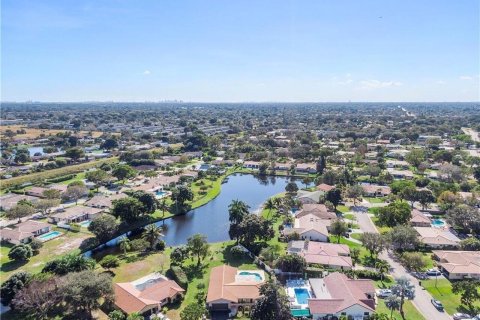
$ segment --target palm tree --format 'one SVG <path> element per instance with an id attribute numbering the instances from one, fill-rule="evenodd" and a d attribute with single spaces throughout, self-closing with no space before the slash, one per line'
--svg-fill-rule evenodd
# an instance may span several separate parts
<path id="1" fill-rule="evenodd" d="M 152 224 L 145 227 L 145 230 L 142 236 L 142 237 L 150 243 L 150 247 L 152 250 L 154 246 L 160 236 L 162 236 L 162 232 L 161 228 L 153 224 Z"/>
<path id="2" fill-rule="evenodd" d="M 385 300 L 385 304 L 388 309 L 390 309 L 391 313 L 390 314 L 390 319 L 392 319 L 394 309 L 395 310 L 401 309 L 400 308 L 400 298 L 395 295 L 391 295 Z"/>
<path id="3" fill-rule="evenodd" d="M 231 222 L 240 223 L 243 219 L 244 216 L 249 213 L 249 211 L 250 207 L 244 202 L 239 200 L 232 200 L 232 201 L 228 208 L 229 212 L 229 221 Z"/>
<path id="4" fill-rule="evenodd" d="M 169 207 L 166 202 L 166 200 L 164 197 L 161 202 L 158 203 L 158 209 L 161 210 L 162 214 L 163 223 L 165 223 L 165 218 L 164 220 L 165 214 L 165 210 L 166 212 L 169 208 Z"/>
<path id="5" fill-rule="evenodd" d="M 269 219 L 270 215 L 272 209 L 275 209 L 275 203 L 273 199 L 272 198 L 268 198 L 264 205 L 265 210 L 266 209 L 270 211 L 268 211 L 267 219 Z"/>
<path id="6" fill-rule="evenodd" d="M 383 283 L 384 275 L 390 270 L 390 266 L 387 261 L 383 260 L 379 260 L 375 263 L 375 267 L 380 274 L 382 285 Z"/>
<path id="7" fill-rule="evenodd" d="M 118 242 L 120 248 L 124 253 L 125 256 L 126 254 L 126 253 L 131 247 L 130 239 L 125 236 L 121 237 Z"/>

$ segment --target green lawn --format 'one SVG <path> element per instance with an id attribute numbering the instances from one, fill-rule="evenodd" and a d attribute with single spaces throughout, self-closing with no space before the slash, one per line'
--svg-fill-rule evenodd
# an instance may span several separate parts
<path id="1" fill-rule="evenodd" d="M 383 203 L 385 202 L 384 198 L 368 197 L 363 198 L 366 199 L 368 202 L 373 203 Z"/>
<path id="2" fill-rule="evenodd" d="M 345 214 L 343 215 L 344 219 L 346 219 L 350 220 L 355 221 L 356 219 L 355 215 L 350 213 Z"/>
<path id="3" fill-rule="evenodd" d="M 8 253 L 12 245 L 8 244 L 2 244 L 0 247 L 0 261 L 1 265 L 0 270 L 0 277 L 2 278 L 2 282 L 8 278 L 12 274 L 21 270 L 35 273 L 41 271 L 46 262 L 52 260 L 58 256 L 75 251 L 80 252 L 79 247 L 83 240 L 92 236 L 93 235 L 84 228 L 79 232 L 70 232 L 64 229 L 54 227 L 53 230 L 57 230 L 63 233 L 63 236 L 45 242 L 39 253 L 31 258 L 27 263 L 23 263 L 12 261 L 8 258 Z"/>
<path id="4" fill-rule="evenodd" d="M 412 302 L 407 300 L 406 302 L 405 300 L 404 306 L 405 320 L 425 320 L 425 319 L 422 315 L 416 308 L 413 304 Z M 385 305 L 385 303 L 383 299 L 378 299 L 378 303 L 376 308 L 376 312 L 379 313 L 384 313 L 388 315 L 390 318 L 390 312 L 391 312 Z M 402 318 L 398 310 L 393 311 L 393 317 L 392 319 L 398 320 L 402 320 Z"/>
<path id="5" fill-rule="evenodd" d="M 422 286 L 436 299 L 442 302 L 447 313 L 452 314 L 459 312 L 465 312 L 464 308 L 461 303 L 460 296 L 452 293 L 452 286 L 449 280 L 445 279 L 438 279 L 437 285 L 435 288 L 435 279 L 429 279 L 431 280 L 422 281 Z M 480 308 L 480 302 L 476 303 L 477 308 Z"/>
<path id="6" fill-rule="evenodd" d="M 338 205 L 340 206 L 337 206 L 337 211 L 342 212 L 340 213 L 345 213 L 351 210 L 346 206 L 342 205 Z"/>

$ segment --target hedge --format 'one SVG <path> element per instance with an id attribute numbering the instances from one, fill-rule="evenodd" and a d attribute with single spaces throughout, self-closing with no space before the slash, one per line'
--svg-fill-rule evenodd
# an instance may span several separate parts
<path id="1" fill-rule="evenodd" d="M 177 282 L 180 286 L 186 290 L 188 286 L 188 279 L 184 271 L 180 266 L 172 265 L 168 271 L 166 273 L 167 277 L 171 278 Z"/>
<path id="2" fill-rule="evenodd" d="M 61 176 L 54 178 L 48 179 L 47 178 L 46 183 L 57 183 L 65 181 L 72 179 L 77 175 L 73 174 L 68 174 L 70 175 Z"/>

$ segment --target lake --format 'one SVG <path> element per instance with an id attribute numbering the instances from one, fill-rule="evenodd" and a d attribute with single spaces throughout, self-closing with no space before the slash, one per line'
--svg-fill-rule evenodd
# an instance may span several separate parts
<path id="1" fill-rule="evenodd" d="M 228 207 L 232 200 L 239 200 L 243 201 L 249 205 L 252 211 L 256 211 L 260 210 L 263 203 L 269 198 L 277 194 L 285 191 L 285 186 L 293 179 L 286 177 L 270 176 L 261 178 L 250 174 L 234 174 L 227 177 L 228 181 L 222 184 L 221 192 L 217 197 L 205 205 L 190 211 L 186 215 L 176 216 L 172 218 L 154 223 L 159 226 L 164 226 L 164 236 L 163 238 L 168 246 L 177 246 L 186 243 L 188 238 L 194 234 L 199 233 L 207 236 L 208 242 L 218 242 L 230 240 L 228 233 L 229 225 L 229 220 Z M 119 237 L 108 242 L 108 245 L 115 245 Z M 299 179 L 296 184 L 300 187 L 304 186 Z"/>

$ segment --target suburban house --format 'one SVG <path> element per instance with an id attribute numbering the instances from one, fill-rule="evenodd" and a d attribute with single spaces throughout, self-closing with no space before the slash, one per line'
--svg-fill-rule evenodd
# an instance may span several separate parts
<path id="1" fill-rule="evenodd" d="M 339 318 L 344 315 L 350 319 L 368 319 L 375 311 L 375 289 L 373 280 L 361 279 L 351 280 L 344 274 L 336 272 L 330 274 L 324 278 L 310 279 L 309 281 L 315 298 L 308 300 L 308 305 L 313 319 L 323 319 L 323 317 L 334 317 Z"/>
<path id="2" fill-rule="evenodd" d="M 414 227 L 431 227 L 431 223 L 432 223 L 431 219 L 417 209 L 412 209 L 411 214 L 410 225 Z"/>
<path id="3" fill-rule="evenodd" d="M 295 217 L 299 218 L 305 215 L 312 214 L 316 216 L 321 219 L 325 219 L 329 220 L 336 219 L 337 217 L 335 213 L 328 210 L 328 208 L 323 204 L 310 204 L 308 203 L 303 205 L 301 209 L 297 211 Z"/>
<path id="4" fill-rule="evenodd" d="M 430 248 L 455 248 L 459 246 L 460 239 L 449 230 L 448 229 L 429 227 L 413 227 L 419 235 L 419 240 L 426 246 Z"/>
<path id="5" fill-rule="evenodd" d="M 39 200 L 38 199 L 38 198 L 32 196 L 26 195 L 21 195 L 13 193 L 9 193 L 11 194 L 7 194 L 0 197 L 0 209 L 4 211 L 7 211 L 14 207 L 19 201 L 24 200 L 34 203 Z"/>
<path id="6" fill-rule="evenodd" d="M 284 228 L 283 233 L 284 235 L 288 235 L 293 233 L 297 233 L 300 237 L 302 239 L 312 240 L 313 241 L 328 242 L 328 229 L 327 229 L 330 225 L 331 220 L 323 219 L 320 218 L 315 215 L 310 213 L 311 214 L 306 214 L 299 217 L 297 216 L 294 220 L 294 225 L 289 228 Z"/>
<path id="7" fill-rule="evenodd" d="M 243 163 L 243 167 L 245 168 L 254 169 L 259 169 L 259 168 L 261 164 L 260 162 L 254 161 L 246 161 Z"/>
<path id="8" fill-rule="evenodd" d="M 299 172 L 312 174 L 317 172 L 316 165 L 315 163 L 300 163 L 296 164 L 296 171 Z"/>
<path id="9" fill-rule="evenodd" d="M 43 192 L 47 190 L 52 189 L 56 190 L 62 193 L 66 191 L 68 186 L 66 185 L 62 185 L 58 184 L 60 185 L 53 185 L 48 188 L 40 187 L 32 187 L 24 192 L 26 193 L 24 194 L 40 198 L 42 198 L 44 197 Z"/>
<path id="10" fill-rule="evenodd" d="M 387 170 L 390 175 L 395 179 L 404 179 L 411 180 L 414 178 L 414 174 L 409 170 L 400 170 L 390 169 L 388 168 Z"/>
<path id="11" fill-rule="evenodd" d="M 325 192 L 325 193 L 335 188 L 335 186 L 330 185 L 323 183 L 318 185 L 317 186 L 317 190 L 319 190 Z"/>
<path id="12" fill-rule="evenodd" d="M 476 279 L 480 280 L 480 251 L 451 251 L 433 250 L 433 258 L 438 261 L 438 267 L 448 279 L 453 280 L 472 279 Z"/>
<path id="13" fill-rule="evenodd" d="M 154 273 L 132 282 L 120 283 L 115 283 L 114 287 L 115 297 L 115 306 L 128 314 L 136 312 L 146 316 L 156 314 L 160 311 L 162 306 L 177 301 L 182 297 L 185 290 L 179 286 L 176 282 L 158 273 Z"/>
<path id="14" fill-rule="evenodd" d="M 391 192 L 391 191 L 390 187 L 386 186 L 382 186 L 374 184 L 362 184 L 361 186 L 363 190 L 363 195 L 366 197 L 381 197 L 388 196 Z"/>
<path id="15" fill-rule="evenodd" d="M 127 195 L 123 193 L 116 193 L 118 194 L 108 195 L 96 195 L 84 203 L 85 206 L 96 208 L 109 209 L 113 207 L 112 205 L 112 201 L 121 199 L 127 197 Z"/>
<path id="16" fill-rule="evenodd" d="M 264 282 L 265 278 L 263 271 L 259 270 L 242 271 L 227 265 L 223 265 L 212 268 L 210 276 L 208 291 L 206 300 L 208 308 L 212 313 L 219 312 L 228 312 L 231 317 L 238 312 L 239 308 L 251 307 L 260 296 L 259 289 Z"/>
<path id="17" fill-rule="evenodd" d="M 297 254 L 305 258 L 306 262 L 309 264 L 320 264 L 329 268 L 346 270 L 350 270 L 353 266 L 350 254 L 350 250 L 348 246 L 343 244 L 326 243 L 322 243 L 310 241 L 291 241 L 288 243 L 287 252 L 290 254 Z"/>
<path id="18" fill-rule="evenodd" d="M 103 209 L 95 208 L 84 206 L 74 206 L 66 208 L 63 212 L 59 212 L 54 214 L 50 216 L 49 220 L 53 223 L 57 223 L 61 222 L 66 223 L 76 223 L 92 219 L 100 213 L 103 212 Z"/>
<path id="19" fill-rule="evenodd" d="M 386 167 L 389 168 L 393 168 L 401 170 L 405 170 L 409 169 L 410 164 L 406 161 L 400 160 L 387 160 L 386 163 Z"/>
<path id="20" fill-rule="evenodd" d="M 28 220 L 17 224 L 12 228 L 7 228 L 1 229 L 1 237 L 2 241 L 6 241 L 13 244 L 26 243 L 30 242 L 34 237 L 41 235 L 50 231 L 52 227 L 47 223 L 32 220 Z"/>
<path id="21" fill-rule="evenodd" d="M 303 204 L 318 204 L 322 195 L 324 195 L 324 192 L 319 190 L 310 192 L 311 191 L 299 190 L 297 193 L 297 199 Z"/>

